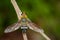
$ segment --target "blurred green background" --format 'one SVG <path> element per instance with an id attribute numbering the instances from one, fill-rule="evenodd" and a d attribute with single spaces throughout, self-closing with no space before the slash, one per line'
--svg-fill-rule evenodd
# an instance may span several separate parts
<path id="1" fill-rule="evenodd" d="M 40 26 L 42 26 L 40 27 L 44 29 L 46 34 L 49 35 L 52 39 L 56 40 L 60 40 L 60 0 L 16 0 L 21 10 L 26 12 L 27 16 L 35 23 Z M 14 23 L 18 21 L 16 13 L 13 6 L 12 5 L 10 0 L 0 0 L 0 38 L 2 36 L 4 32 L 3 32 L 5 28 L 9 25 Z"/>

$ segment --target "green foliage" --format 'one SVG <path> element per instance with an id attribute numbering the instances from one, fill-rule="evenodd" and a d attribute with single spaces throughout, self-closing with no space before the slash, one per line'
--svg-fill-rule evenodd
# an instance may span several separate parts
<path id="1" fill-rule="evenodd" d="M 60 37 L 59 33 L 60 35 L 60 1 L 58 0 L 16 0 L 18 4 L 22 11 L 25 11 L 28 16 L 33 22 L 37 23 L 44 29 L 46 33 L 50 36 L 50 34 L 54 36 L 55 37 L 57 37 L 54 39 L 59 40 L 60 40 L 59 36 Z M 15 22 L 17 22 L 18 18 L 17 20 L 17 16 L 13 7 L 10 1 L 11 0 L 0 0 L 0 33 L 1 35 L 5 27 Z"/>

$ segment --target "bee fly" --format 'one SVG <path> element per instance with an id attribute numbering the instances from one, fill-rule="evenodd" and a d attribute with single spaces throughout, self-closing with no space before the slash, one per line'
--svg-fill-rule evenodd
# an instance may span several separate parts
<path id="1" fill-rule="evenodd" d="M 47 39 L 45 40 L 52 40 L 45 34 L 43 29 L 37 28 L 37 26 L 33 25 L 35 24 L 31 22 L 31 21 L 24 12 L 22 13 L 19 7 L 16 2 L 16 0 L 11 0 L 12 5 L 13 5 L 16 12 L 18 18 L 18 22 L 13 24 L 9 26 L 5 29 L 4 33 L 7 33 L 12 32 L 20 28 L 21 28 L 22 32 L 23 32 L 23 36 L 24 40 L 28 40 L 28 39 L 25 33 L 26 32 L 28 28 L 34 31 L 39 33 L 45 38 Z"/>

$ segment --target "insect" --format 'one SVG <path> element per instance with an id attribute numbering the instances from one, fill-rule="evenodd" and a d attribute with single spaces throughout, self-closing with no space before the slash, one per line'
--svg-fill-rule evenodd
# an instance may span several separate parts
<path id="1" fill-rule="evenodd" d="M 18 23 L 11 24 L 13 25 L 8 26 L 4 32 L 7 33 L 12 32 L 20 28 L 23 30 L 23 31 L 28 29 L 27 24 L 28 22 L 26 21 L 28 21 L 25 16 L 25 14 L 23 14 L 21 18 L 22 19 L 17 22 Z"/>
<path id="2" fill-rule="evenodd" d="M 29 19 L 25 13 L 25 12 L 22 13 L 17 4 L 15 0 L 11 0 L 12 5 L 13 5 L 16 12 L 18 18 L 18 22 L 13 24 L 9 26 L 5 29 L 4 33 L 7 33 L 12 32 L 20 28 L 21 28 L 22 32 L 23 32 L 23 36 L 24 40 L 28 40 L 28 39 L 25 33 L 26 33 L 27 29 L 30 29 L 41 34 L 42 36 L 46 38 L 46 40 L 51 40 L 44 32 L 44 30 L 36 27 L 33 22 Z"/>
<path id="3" fill-rule="evenodd" d="M 27 17 L 24 12 L 21 17 L 21 21 L 20 19 L 17 23 L 11 24 L 13 25 L 8 26 L 4 32 L 7 33 L 12 32 L 20 28 L 24 31 L 22 32 L 26 32 L 27 28 L 28 30 L 28 25 L 30 22 L 27 18 Z"/>

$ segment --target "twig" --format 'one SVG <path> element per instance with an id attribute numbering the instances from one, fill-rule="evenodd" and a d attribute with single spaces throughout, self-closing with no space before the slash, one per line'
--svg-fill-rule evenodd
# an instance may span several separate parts
<path id="1" fill-rule="evenodd" d="M 15 0 L 11 0 L 11 2 L 17 14 L 18 18 L 19 21 L 21 19 L 21 15 L 22 13 L 19 7 L 18 6 L 16 1 Z"/>
<path id="2" fill-rule="evenodd" d="M 23 38 L 24 40 L 28 40 L 26 33 L 21 33 L 23 34 Z"/>
<path id="3" fill-rule="evenodd" d="M 21 15 L 22 13 L 15 0 L 11 0 L 12 5 L 13 5 L 18 17 L 18 21 L 19 20 L 21 19 Z M 22 33 L 23 35 L 24 40 L 28 40 L 26 34 L 27 33 Z"/>

